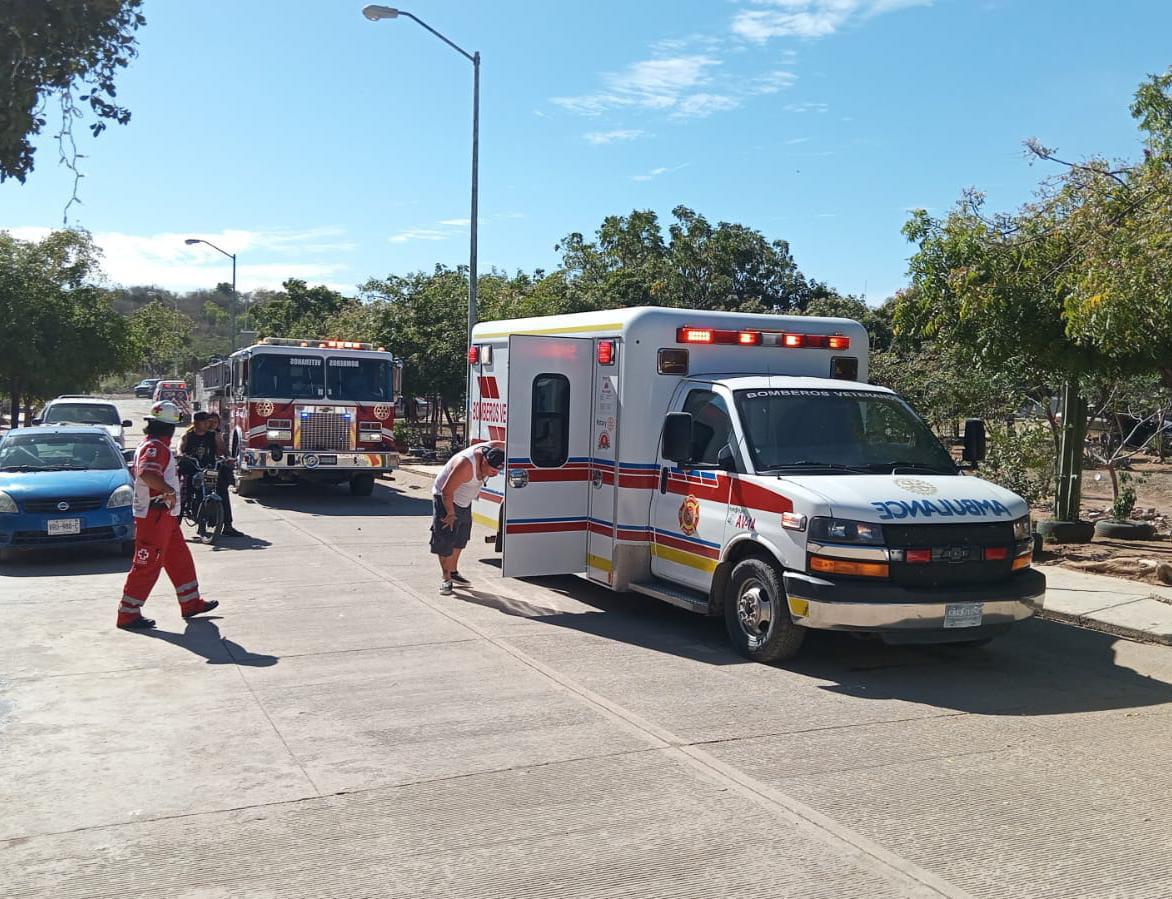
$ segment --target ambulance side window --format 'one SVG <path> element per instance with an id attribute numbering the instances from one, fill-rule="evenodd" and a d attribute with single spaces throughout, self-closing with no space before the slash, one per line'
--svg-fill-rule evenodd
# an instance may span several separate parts
<path id="1" fill-rule="evenodd" d="M 549 373 L 538 375 L 533 379 L 530 454 L 534 466 L 551 468 L 563 466 L 568 459 L 569 441 L 570 385 L 568 378 L 562 374 Z"/>
<path id="2" fill-rule="evenodd" d="M 693 430 L 692 463 L 698 465 L 717 465 L 719 450 L 728 443 L 732 432 L 731 418 L 724 400 L 717 393 L 707 390 L 697 389 L 689 392 L 681 411 L 691 413 L 693 417 Z"/>

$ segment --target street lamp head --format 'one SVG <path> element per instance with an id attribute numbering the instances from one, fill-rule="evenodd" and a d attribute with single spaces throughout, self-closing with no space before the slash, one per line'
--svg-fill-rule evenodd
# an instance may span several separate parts
<path id="1" fill-rule="evenodd" d="M 391 7 L 376 5 L 369 5 L 363 8 L 363 14 L 369 21 L 376 21 L 384 19 L 393 19 L 399 17 L 399 10 Z"/>
<path id="2" fill-rule="evenodd" d="M 189 238 L 185 240 L 185 244 L 189 245 L 193 245 L 198 244 L 204 242 L 200 239 Z"/>

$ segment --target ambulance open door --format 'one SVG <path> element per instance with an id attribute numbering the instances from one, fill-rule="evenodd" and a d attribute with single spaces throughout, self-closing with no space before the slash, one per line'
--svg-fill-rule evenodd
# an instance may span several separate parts
<path id="1" fill-rule="evenodd" d="M 507 459 L 504 509 L 503 576 L 514 577 L 575 573 L 586 570 L 588 511 L 591 466 L 590 459 L 593 344 L 592 339 L 525 335 L 512 335 L 509 340 Z"/>

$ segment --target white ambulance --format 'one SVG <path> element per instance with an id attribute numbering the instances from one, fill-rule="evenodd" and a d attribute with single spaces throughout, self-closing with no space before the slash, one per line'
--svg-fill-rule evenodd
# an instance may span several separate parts
<path id="1" fill-rule="evenodd" d="M 480 323 L 472 337 L 469 440 L 506 440 L 507 469 L 487 483 L 473 507 L 475 521 L 496 530 L 505 577 L 577 573 L 617 591 L 635 591 L 705 615 L 722 615 L 733 644 L 750 659 L 769 662 L 793 656 L 809 628 L 877 633 L 890 642 L 983 643 L 1031 614 L 1045 593 L 1045 576 L 1032 568 L 1029 509 L 1023 498 L 966 473 L 984 456 L 984 424 L 968 421 L 963 465 L 958 465 L 921 419 L 891 390 L 868 384 L 868 336 L 860 323 L 843 319 L 724 313 L 646 307 Z"/>

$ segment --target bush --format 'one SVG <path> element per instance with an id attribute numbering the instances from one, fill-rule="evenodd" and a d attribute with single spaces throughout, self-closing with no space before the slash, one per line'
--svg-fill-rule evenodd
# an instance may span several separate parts
<path id="1" fill-rule="evenodd" d="M 1040 505 L 1051 499 L 1055 484 L 1055 453 L 1053 439 L 1046 428 L 1019 422 L 1019 433 L 1011 434 L 998 428 L 990 428 L 987 440 L 987 457 L 982 466 L 981 477 L 1016 493 L 1032 505 Z"/>

